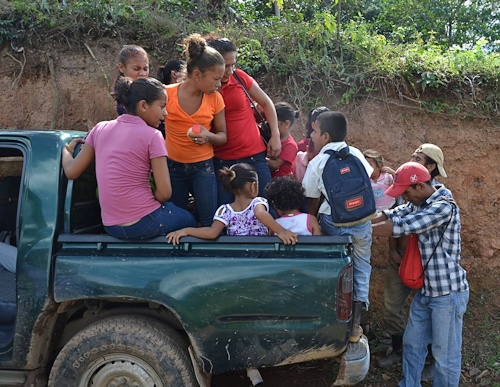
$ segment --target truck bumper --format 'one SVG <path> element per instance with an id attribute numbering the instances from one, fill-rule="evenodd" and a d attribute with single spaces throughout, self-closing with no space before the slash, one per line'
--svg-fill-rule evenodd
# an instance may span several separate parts
<path id="1" fill-rule="evenodd" d="M 356 384 L 362 381 L 369 371 L 370 359 L 370 352 L 367 338 L 363 335 L 358 343 L 349 343 L 347 348 L 342 357 L 339 372 L 333 386 L 350 385 Z"/>

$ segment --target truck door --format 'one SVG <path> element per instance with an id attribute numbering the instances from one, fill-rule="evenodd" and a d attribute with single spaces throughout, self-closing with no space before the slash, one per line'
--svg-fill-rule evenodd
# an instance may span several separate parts
<path id="1" fill-rule="evenodd" d="M 12 348 L 17 309 L 16 300 L 16 279 L 18 226 L 19 212 L 21 177 L 23 173 L 24 159 L 22 150 L 14 144 L 10 145 L 1 143 L 0 148 L 0 362 L 7 360 L 12 357 Z"/>

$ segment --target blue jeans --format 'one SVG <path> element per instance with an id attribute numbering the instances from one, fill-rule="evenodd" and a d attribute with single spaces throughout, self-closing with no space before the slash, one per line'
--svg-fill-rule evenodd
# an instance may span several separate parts
<path id="1" fill-rule="evenodd" d="M 322 232 L 327 235 L 338 236 L 351 236 L 353 245 L 353 272 L 354 290 L 353 295 L 354 301 L 364 302 L 367 310 L 369 305 L 369 285 L 372 266 L 370 265 L 372 238 L 372 226 L 370 221 L 355 226 L 345 227 L 335 227 L 329 215 L 320 214 L 320 227 Z"/>
<path id="2" fill-rule="evenodd" d="M 165 202 L 156 210 L 140 219 L 137 223 L 129 226 L 106 226 L 106 231 L 113 236 L 122 239 L 146 239 L 161 235 L 165 235 L 172 231 L 187 227 L 196 227 L 196 222 L 194 216 L 187 211 L 176 206 L 171 202 Z"/>
<path id="3" fill-rule="evenodd" d="M 212 159 L 194 163 L 181 163 L 167 158 L 167 162 L 170 174 L 172 189 L 172 195 L 170 200 L 177 206 L 183 209 L 187 210 L 189 193 L 192 194 L 195 200 L 197 215 L 202 226 L 210 226 L 213 222 L 213 218 L 217 208 L 217 183 L 214 171 L 214 167 Z"/>
<path id="4" fill-rule="evenodd" d="M 433 297 L 423 296 L 420 291 L 416 293 L 411 305 L 409 317 L 403 339 L 403 379 L 399 382 L 400 387 L 409 387 L 420 386 L 421 374 L 427 354 L 427 345 L 432 343 L 432 354 L 435 360 L 433 385 L 441 387 L 455 387 L 459 385 L 461 366 L 461 353 L 463 316 L 466 310 L 469 297 L 469 290 L 462 292 L 453 292 L 445 296 Z"/>

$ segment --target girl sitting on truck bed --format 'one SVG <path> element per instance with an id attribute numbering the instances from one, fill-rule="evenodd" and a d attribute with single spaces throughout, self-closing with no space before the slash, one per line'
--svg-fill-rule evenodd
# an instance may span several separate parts
<path id="1" fill-rule="evenodd" d="M 193 236 L 205 239 L 216 239 L 225 228 L 227 235 L 269 235 L 269 229 L 275 234 L 286 244 L 295 244 L 297 240 L 297 234 L 290 232 L 277 223 L 269 213 L 269 206 L 266 199 L 258 196 L 258 177 L 256 171 L 251 165 L 244 163 L 238 163 L 229 168 L 225 167 L 218 172 L 224 189 L 234 194 L 235 200 L 231 203 L 221 205 L 216 212 L 211 226 L 198 228 L 191 227 L 172 232 L 167 235 L 167 242 L 177 244 L 182 236 Z"/>
<path id="2" fill-rule="evenodd" d="M 75 138 L 62 149 L 62 165 L 67 178 L 73 180 L 78 178 L 95 159 L 100 204 L 103 224 L 110 235 L 124 239 L 143 239 L 165 234 L 183 227 L 194 226 L 196 222 L 192 214 L 168 201 L 172 193 L 172 189 L 166 159 L 167 152 L 165 143 L 160 132 L 156 129 L 166 114 L 167 97 L 163 84 L 152 78 L 139 78 L 134 80 L 125 77 L 118 80 L 115 89 L 115 97 L 118 103 L 123 105 L 127 113 L 120 116 L 116 120 L 98 123 L 89 133 L 86 139 Z M 79 143 L 84 143 L 78 155 L 73 159 L 75 146 Z M 150 176 L 152 170 L 155 186 L 154 193 L 150 185 Z"/>

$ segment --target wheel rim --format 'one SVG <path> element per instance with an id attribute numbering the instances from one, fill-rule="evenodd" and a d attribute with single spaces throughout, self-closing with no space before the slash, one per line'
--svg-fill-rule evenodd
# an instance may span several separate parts
<path id="1" fill-rule="evenodd" d="M 163 383 L 157 372 L 148 363 L 141 359 L 132 355 L 120 353 L 122 354 L 111 354 L 101 357 L 90 364 L 88 370 L 84 373 L 79 387 L 154 387 L 163 387 Z"/>

